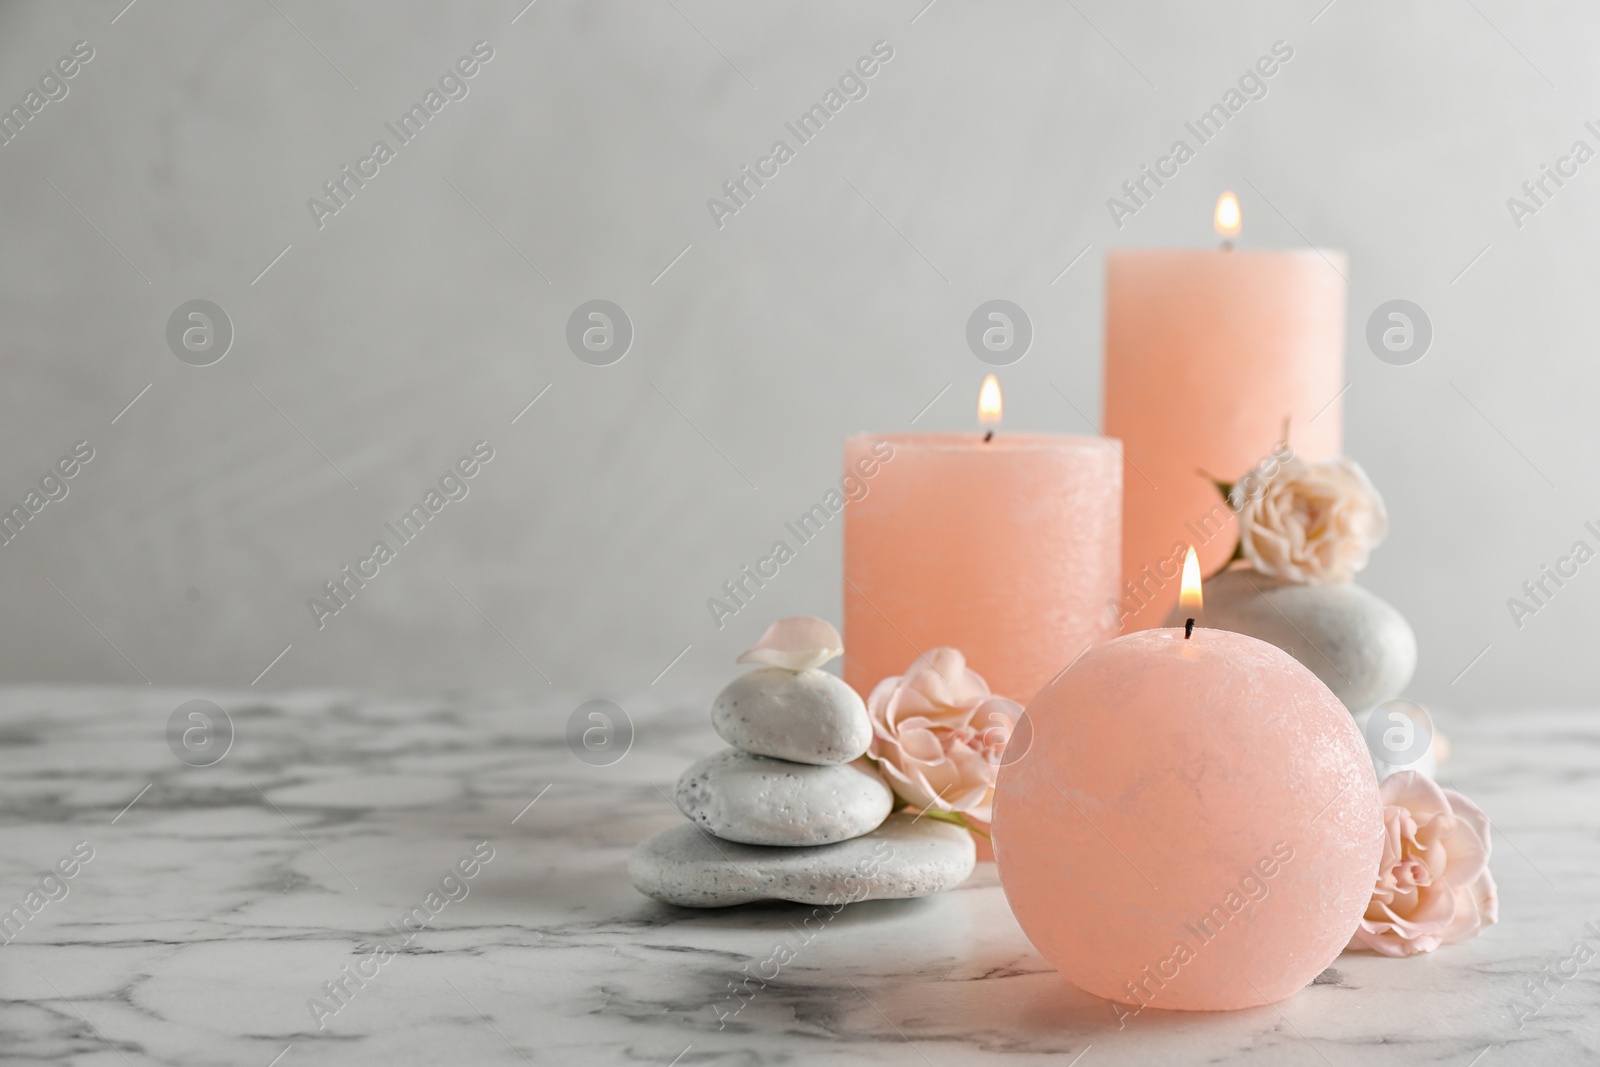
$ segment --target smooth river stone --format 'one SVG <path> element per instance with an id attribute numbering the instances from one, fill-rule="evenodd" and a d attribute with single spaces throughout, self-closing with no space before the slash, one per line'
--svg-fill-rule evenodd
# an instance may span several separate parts
<path id="1" fill-rule="evenodd" d="M 660 832 L 638 845 L 627 866 L 634 885 L 642 894 L 682 907 L 721 907 L 769 899 L 831 906 L 847 901 L 922 897 L 955 888 L 968 878 L 976 865 L 972 834 L 953 825 L 900 812 L 867 835 L 836 844 L 806 848 L 781 848 L 746 845 L 712 839 L 688 822 Z"/>
<path id="2" fill-rule="evenodd" d="M 831 844 L 864 835 L 882 824 L 893 807 L 893 793 L 875 770 L 863 763 L 823 766 L 784 761 L 727 749 L 696 762 L 678 779 L 675 804 L 697 825 L 724 840 L 756 845 L 801 847 Z"/>
<path id="3" fill-rule="evenodd" d="M 1310 669 L 1354 715 L 1399 695 L 1410 681 L 1416 668 L 1417 650 L 1414 633 L 1404 617 L 1388 603 L 1355 584 L 1307 585 L 1285 582 L 1247 569 L 1225 571 L 1204 582 L 1204 609 L 1197 617 L 1199 625 L 1242 633 L 1278 646 Z M 1189 613 L 1180 608 L 1168 616 L 1167 626 L 1181 626 Z"/>
<path id="4" fill-rule="evenodd" d="M 779 668 L 762 668 L 740 675 L 719 694 L 712 707 L 712 724 L 721 738 L 737 749 L 758 755 L 808 764 L 842 764 L 856 759 L 866 753 L 873 733 L 863 699 L 840 678 L 815 668 L 797 672 Z"/>

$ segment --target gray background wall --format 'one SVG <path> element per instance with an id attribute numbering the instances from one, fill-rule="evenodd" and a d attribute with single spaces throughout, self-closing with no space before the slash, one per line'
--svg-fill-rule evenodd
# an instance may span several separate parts
<path id="1" fill-rule="evenodd" d="M 496 687 L 619 696 L 642 690 L 688 645 L 656 690 L 704 697 L 772 616 L 840 613 L 838 537 L 812 544 L 725 630 L 714 629 L 704 601 L 834 483 L 846 433 L 903 428 L 949 384 L 917 428 L 966 428 L 983 371 L 962 338 L 967 315 L 983 299 L 1014 299 L 1035 323 L 1034 350 L 1004 374 L 1009 427 L 1086 432 L 1099 411 L 1103 251 L 1113 245 L 1207 245 L 1218 190 L 1243 194 L 1246 247 L 1332 245 L 1351 254 L 1346 444 L 1386 494 L 1394 529 L 1362 580 L 1410 616 L 1422 647 L 1414 697 L 1438 705 L 1540 706 L 1593 701 L 1600 563 L 1590 564 L 1518 631 L 1504 602 L 1600 518 L 1594 302 L 1600 162 L 1591 162 L 1519 230 L 1504 202 L 1600 118 L 1594 55 L 1600 11 L 1574 3 L 1108 3 L 591 3 L 362 4 L 111 1 L 0 7 L 0 103 L 15 104 L 77 40 L 96 55 L 0 154 L 4 384 L 0 402 L 0 499 L 10 504 L 79 439 L 96 458 L 0 555 L 4 679 L 245 686 L 290 645 L 258 686 Z M 469 490 L 319 632 L 304 603 L 481 438 L 497 451 Z M 1296 52 L 1269 88 L 1119 232 L 1104 202 L 1280 38 Z M 799 156 L 719 230 L 704 203 L 880 39 L 895 56 Z M 495 58 L 320 231 L 305 204 L 480 39 Z M 1410 367 L 1381 364 L 1361 339 L 1371 309 L 1392 297 L 1417 301 L 1434 323 L 1433 349 Z M 593 297 L 616 301 L 637 330 L 627 358 L 607 368 L 580 363 L 563 340 L 568 314 Z M 169 314 L 195 297 L 224 307 L 237 333 L 226 359 L 202 369 L 178 361 L 164 339 Z"/>

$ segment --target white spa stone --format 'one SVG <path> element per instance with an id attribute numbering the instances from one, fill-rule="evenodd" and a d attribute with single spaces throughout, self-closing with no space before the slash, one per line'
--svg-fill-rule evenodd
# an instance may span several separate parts
<path id="1" fill-rule="evenodd" d="M 777 760 L 729 748 L 696 762 L 678 779 L 675 803 L 696 825 L 724 840 L 756 845 L 802 847 L 835 843 L 866 834 L 883 823 L 893 807 L 893 793 L 874 768 L 865 762 L 822 766 Z"/>
<path id="2" fill-rule="evenodd" d="M 1222 572 L 1203 583 L 1204 609 L 1197 617 L 1199 625 L 1220 628 L 1252 636 L 1282 648 L 1315 673 L 1355 715 L 1401 694 L 1415 673 L 1417 654 L 1415 635 L 1404 617 L 1394 607 L 1355 584 L 1304 585 L 1277 580 L 1247 568 Z M 1190 613 L 1179 607 L 1168 616 L 1167 626 L 1181 626 Z"/>
<path id="3" fill-rule="evenodd" d="M 712 709 L 713 728 L 727 743 L 745 752 L 808 764 L 842 764 L 857 759 L 867 751 L 873 733 L 863 700 L 851 687 L 836 676 L 818 669 L 795 671 L 775 667 L 753 670 L 738 677 L 717 696 Z"/>
<path id="4" fill-rule="evenodd" d="M 711 839 L 692 824 L 680 824 L 649 837 L 634 850 L 628 863 L 629 875 L 639 892 L 669 904 L 698 908 L 719 907 L 772 899 L 836 907 L 855 901 L 921 897 L 955 888 L 967 879 L 976 865 L 973 835 L 953 825 L 900 812 L 867 835 L 836 844 L 807 848 L 780 848 L 752 846 Z"/>

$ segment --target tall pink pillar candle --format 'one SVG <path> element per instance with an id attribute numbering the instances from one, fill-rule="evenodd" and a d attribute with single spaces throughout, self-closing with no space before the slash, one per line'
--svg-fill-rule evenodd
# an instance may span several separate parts
<path id="1" fill-rule="evenodd" d="M 1106 285 L 1105 372 L 1105 433 L 1122 440 L 1126 458 L 1121 607 L 1126 631 L 1159 626 L 1176 601 L 1185 546 L 1195 544 L 1204 574 L 1214 573 L 1231 556 L 1237 539 L 1236 526 L 1217 489 L 1198 470 L 1231 482 L 1269 455 L 1290 419 L 1290 445 L 1297 456 L 1313 461 L 1336 457 L 1341 450 L 1347 257 L 1337 251 L 1127 250 L 1109 252 Z"/>
<path id="2" fill-rule="evenodd" d="M 864 696 L 884 677 L 903 674 L 919 654 L 940 646 L 958 647 L 995 693 L 1025 703 L 1085 648 L 1115 634 L 1121 536 L 1122 462 L 1114 442 L 1101 438 L 999 431 L 987 443 L 981 434 L 858 435 L 846 440 L 846 473 L 861 480 L 868 492 L 845 507 L 844 676 Z"/>

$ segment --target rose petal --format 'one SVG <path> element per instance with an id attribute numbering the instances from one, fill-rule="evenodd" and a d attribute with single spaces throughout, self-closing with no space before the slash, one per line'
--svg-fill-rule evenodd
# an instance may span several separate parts
<path id="1" fill-rule="evenodd" d="M 1418 934 L 1439 932 L 1455 918 L 1455 896 L 1453 888 L 1446 886 L 1426 886 L 1418 891 L 1416 908 L 1407 915 L 1396 920 L 1397 925 Z"/>
<path id="2" fill-rule="evenodd" d="M 898 736 L 899 749 L 907 759 L 938 766 L 945 758 L 945 750 L 939 739 L 931 731 L 924 729 L 901 730 Z"/>
<path id="3" fill-rule="evenodd" d="M 832 624 L 816 616 L 793 616 L 780 619 L 771 625 L 756 644 L 738 657 L 737 662 L 757 664 L 799 671 L 817 667 L 843 654 L 842 639 Z"/>
<path id="4" fill-rule="evenodd" d="M 918 807 L 926 807 L 936 799 L 936 793 L 921 776 L 908 774 L 892 761 L 883 761 L 878 767 L 888 781 L 893 792 L 905 802 Z"/>
<path id="5" fill-rule="evenodd" d="M 1424 950 L 1416 948 L 1409 942 L 1388 931 L 1379 929 L 1369 929 L 1364 924 L 1355 930 L 1348 949 L 1364 949 L 1394 958 L 1401 958 L 1412 955 Z"/>
<path id="6" fill-rule="evenodd" d="M 1473 827 L 1484 847 L 1486 856 L 1492 845 L 1489 821 L 1486 815 L 1477 805 L 1455 790 L 1442 789 L 1454 815 L 1462 821 Z"/>
<path id="7" fill-rule="evenodd" d="M 1383 804 L 1404 807 L 1420 824 L 1437 815 L 1447 815 L 1451 813 L 1451 805 L 1443 790 L 1429 778 L 1415 771 L 1399 771 L 1385 779 L 1380 786 L 1380 793 Z"/>
<path id="8" fill-rule="evenodd" d="M 1402 855 L 1402 837 L 1404 833 L 1403 824 L 1408 817 L 1403 809 L 1395 806 L 1386 806 L 1383 811 L 1384 827 L 1384 841 L 1379 870 L 1386 873 L 1399 861 Z"/>
<path id="9" fill-rule="evenodd" d="M 957 681 L 966 671 L 964 657 L 957 649 L 941 647 L 919 656 L 908 670 L 906 677 L 908 686 L 925 695 L 931 702 L 944 706 L 953 705 L 956 701 L 955 692 Z"/>
<path id="10" fill-rule="evenodd" d="M 1417 884 L 1433 884 L 1444 880 L 1449 861 L 1446 843 L 1454 834 L 1460 823 L 1448 814 L 1435 816 L 1419 828 L 1411 847 L 1411 856 L 1413 864 L 1422 866 L 1427 872 L 1427 878 L 1416 877 Z"/>
<path id="11" fill-rule="evenodd" d="M 1487 868 L 1478 879 L 1470 885 L 1456 889 L 1456 918 L 1441 936 L 1445 944 L 1455 944 L 1475 936 L 1486 926 L 1495 924 L 1498 920 L 1497 888 Z"/>
<path id="12" fill-rule="evenodd" d="M 969 724 L 977 732 L 976 744 L 982 749 L 985 759 L 993 765 L 998 765 L 1000 754 L 1009 741 L 1024 710 L 1020 704 L 1003 697 L 996 697 L 985 701 L 975 708 Z"/>

